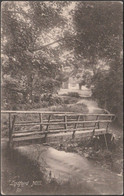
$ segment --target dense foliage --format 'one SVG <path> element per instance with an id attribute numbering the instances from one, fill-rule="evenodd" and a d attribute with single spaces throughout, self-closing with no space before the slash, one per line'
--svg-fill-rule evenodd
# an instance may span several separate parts
<path id="1" fill-rule="evenodd" d="M 99 72 L 94 76 L 93 80 L 94 86 L 93 93 L 93 97 L 95 97 L 98 101 L 99 105 L 106 109 L 107 109 L 111 112 L 112 112 L 117 115 L 116 116 L 118 121 L 122 126 L 123 118 L 123 69 L 122 64 L 123 66 L 122 60 L 120 63 L 116 64 L 113 63 L 111 69 L 110 67 L 110 71 L 106 73 L 107 72 Z"/>
<path id="2" fill-rule="evenodd" d="M 101 1 L 97 2 L 93 1 L 66 2 L 62 1 L 42 2 L 33 1 L 19 2 L 13 2 L 11 1 L 2 3 L 2 82 L 3 90 L 2 94 L 3 102 L 4 107 L 7 101 L 9 108 L 20 103 L 33 103 L 33 95 L 41 95 L 45 93 L 56 93 L 65 77 L 62 71 L 62 66 L 69 66 L 73 69 L 76 76 L 79 77 L 80 85 L 92 86 L 93 92 L 93 97 L 97 99 L 100 105 L 105 108 L 116 114 L 119 122 L 122 122 L 122 88 L 123 78 L 122 74 L 123 70 L 122 63 L 122 45 L 123 35 L 122 31 L 123 27 L 122 20 L 122 2 L 109 2 Z"/>
<path id="3" fill-rule="evenodd" d="M 49 29 L 53 27 L 64 20 L 58 15 L 56 10 L 51 7 L 49 7 L 43 2 L 25 2 L 23 6 L 20 2 L 3 2 L 2 7 L 2 69 L 2 84 L 3 90 L 2 92 L 3 106 L 7 106 L 8 108 L 12 108 L 15 104 L 16 106 L 20 103 L 24 103 L 28 102 L 32 103 L 33 99 L 33 94 L 36 94 L 50 92 L 54 93 L 56 90 L 61 84 L 61 79 L 60 75 L 61 65 L 56 62 L 52 62 L 50 58 L 46 55 L 44 55 L 40 52 L 36 54 L 32 52 L 37 46 L 37 39 L 40 35 L 44 35 L 44 31 Z M 48 49 L 46 49 L 46 54 L 48 53 Z M 27 7 L 28 11 L 24 9 Z"/>
<path id="4" fill-rule="evenodd" d="M 93 76 L 90 83 L 94 86 L 93 91 L 93 97 L 97 99 L 99 103 L 99 105 L 109 110 L 117 115 L 117 119 L 122 123 L 123 93 L 123 80 L 122 53 L 123 33 L 122 31 L 123 27 L 122 20 L 123 14 L 122 6 L 121 2 L 80 2 L 78 5 L 77 11 L 75 15 L 75 23 L 77 30 L 77 40 L 75 40 L 78 46 L 75 51 L 79 56 L 79 54 L 89 60 L 89 64 L 86 60 L 86 67 L 93 71 Z"/>

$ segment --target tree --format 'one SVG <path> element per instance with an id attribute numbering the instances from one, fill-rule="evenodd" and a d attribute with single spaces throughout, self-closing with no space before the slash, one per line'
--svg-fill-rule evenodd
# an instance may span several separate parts
<path id="1" fill-rule="evenodd" d="M 122 8 L 122 4 L 119 2 L 80 2 L 78 5 L 77 10 L 74 17 L 76 29 L 77 29 L 77 36 L 75 40 L 78 46 L 76 49 L 77 54 L 82 54 L 84 58 L 85 57 L 89 58 L 92 62 L 93 59 L 102 58 L 116 58 L 118 54 L 119 55 L 120 55 L 120 51 L 122 48 L 122 15 L 123 11 Z"/>
<path id="2" fill-rule="evenodd" d="M 37 41 L 38 37 L 45 33 L 45 30 L 49 31 L 48 30 L 53 27 L 59 24 L 63 21 L 60 15 L 58 15 L 56 10 L 50 6 L 48 6 L 45 2 L 3 2 L 2 7 L 2 50 L 3 58 L 2 71 L 4 87 L 7 91 L 9 95 L 12 90 L 11 86 L 12 82 L 13 84 L 12 79 L 8 82 L 9 90 L 6 89 L 6 84 L 8 81 L 5 82 L 4 75 L 8 73 L 10 76 L 19 82 L 14 84 L 17 86 L 13 89 L 17 92 L 18 87 L 18 83 L 21 83 L 23 77 L 25 78 L 23 84 L 23 92 L 27 98 L 29 94 L 29 98 L 32 102 L 32 92 L 36 90 L 34 81 L 37 76 L 39 87 L 49 78 L 53 83 L 54 88 L 56 88 L 56 84 L 58 85 L 57 81 L 59 80 L 59 71 L 62 67 L 55 62 L 51 62 L 51 60 L 48 54 L 49 49 L 46 49 L 46 54 L 43 56 L 41 52 L 36 54 L 33 53 L 35 47 L 37 47 Z M 54 77 L 55 82 L 52 81 Z M 28 101 L 27 99 L 24 101 Z M 21 92 L 22 94 L 22 89 Z M 7 93 L 6 96 L 7 98 Z M 24 3 L 24 7 L 23 4 Z"/>
<path id="3" fill-rule="evenodd" d="M 2 6 L 2 49 L 3 59 L 2 73 L 3 79 L 5 82 L 4 75 L 8 73 L 11 77 L 11 83 L 13 78 L 19 82 L 19 84 L 23 83 L 21 91 L 25 92 L 25 99 L 29 94 L 29 99 L 32 100 L 32 93 L 40 93 L 48 91 L 49 92 L 52 88 L 53 91 L 61 85 L 62 77 L 61 71 L 63 66 L 67 65 L 74 69 L 75 73 L 87 69 L 93 72 L 94 76 L 92 82 L 94 85 L 94 89 L 93 93 L 94 97 L 98 99 L 100 103 L 109 108 L 110 96 L 111 94 L 115 99 L 110 105 L 111 111 L 119 111 L 122 105 L 121 97 L 122 81 L 122 64 L 120 55 L 122 51 L 122 6 L 121 2 L 77 2 L 73 8 L 72 2 L 32 2 L 28 1 L 24 2 L 10 2 L 4 2 Z M 90 75 L 84 73 L 85 82 L 91 83 Z M 68 13 L 71 20 L 69 21 L 67 16 L 63 15 L 63 11 L 71 9 Z M 50 83 L 50 85 L 45 85 L 45 82 Z M 61 55 L 65 53 L 65 59 Z M 18 84 L 17 86 L 13 89 L 18 89 Z M 114 90 L 118 87 L 118 91 Z M 115 104 L 116 100 L 119 104 Z"/>
<path id="4" fill-rule="evenodd" d="M 121 2 L 104 2 L 79 2 L 77 9 L 74 16 L 76 29 L 77 29 L 77 35 L 75 39 L 75 44 L 79 46 L 75 48 L 75 52 L 78 56 L 79 54 L 84 58 L 88 59 L 86 66 L 93 70 L 94 76 L 92 82 L 94 85 L 93 93 L 93 97 L 97 99 L 100 105 L 113 112 L 117 115 L 118 120 L 122 123 L 122 110 L 123 106 L 122 101 L 122 83 L 123 79 L 122 72 L 123 68 L 122 67 L 122 55 L 121 57 L 122 49 L 122 43 L 123 37 L 122 39 L 123 34 L 122 30 L 123 24 L 122 25 L 123 10 Z M 103 62 L 99 69 L 98 66 L 100 59 Z M 109 66 L 107 70 L 104 70 L 105 66 Z"/>

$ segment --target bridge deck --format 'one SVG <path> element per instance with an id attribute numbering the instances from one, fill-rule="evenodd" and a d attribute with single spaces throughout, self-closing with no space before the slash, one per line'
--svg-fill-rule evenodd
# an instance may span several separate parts
<path id="1" fill-rule="evenodd" d="M 32 135 L 24 137 L 23 138 L 21 134 L 21 137 L 17 137 L 13 138 L 13 141 L 19 141 L 30 140 L 44 138 L 44 134 L 40 134 L 39 132 L 39 135 L 36 135 L 36 134 L 32 136 Z M 63 132 L 51 134 L 50 133 L 47 137 L 47 139 L 51 138 L 52 137 L 58 137 L 56 138 L 60 137 L 64 136 L 64 137 L 72 135 L 72 134 L 71 130 L 70 132 L 62 133 Z M 88 130 L 84 131 L 86 132 L 82 131 L 76 131 L 76 133 L 75 138 L 76 136 L 77 135 L 82 135 L 82 137 L 88 137 L 92 136 L 92 129 Z M 106 133 L 106 129 L 96 129 L 94 134 L 95 136 L 98 135 L 104 134 Z"/>
<path id="2" fill-rule="evenodd" d="M 11 145 L 14 141 L 32 140 L 40 138 L 44 138 L 45 142 L 47 138 L 54 137 L 62 137 L 72 135 L 73 138 L 79 135 L 82 137 L 86 137 L 96 135 L 104 134 L 108 132 L 108 128 L 110 123 L 114 120 L 115 116 L 114 114 L 86 114 L 70 112 L 62 112 L 42 111 L 9 111 L 5 110 L 7 111 L 2 111 L 2 114 L 9 114 L 9 141 Z M 21 120 L 18 123 L 17 119 Z M 28 129 L 25 130 L 25 127 L 28 127 Z M 36 119 L 38 119 L 37 123 Z"/>

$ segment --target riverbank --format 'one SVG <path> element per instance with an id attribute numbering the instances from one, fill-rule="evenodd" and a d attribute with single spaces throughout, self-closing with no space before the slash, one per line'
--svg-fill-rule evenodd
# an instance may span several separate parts
<path id="1" fill-rule="evenodd" d="M 65 140 L 61 145 L 56 143 L 52 143 L 51 146 L 60 151 L 71 152 L 78 154 L 83 157 L 85 157 L 89 160 L 95 165 L 102 166 L 100 167 L 106 168 L 120 176 L 122 176 L 123 172 L 123 143 L 122 138 L 118 137 L 117 136 L 114 140 L 114 141 L 109 149 L 107 149 L 106 145 L 103 140 L 104 146 L 100 146 L 99 143 L 98 138 L 93 138 L 95 139 L 88 138 L 84 140 L 76 141 L 75 142 L 72 140 Z"/>
<path id="2" fill-rule="evenodd" d="M 56 178 L 52 176 L 48 176 L 47 180 L 45 179 L 43 174 L 38 165 L 36 161 L 29 160 L 28 156 L 24 156 L 22 152 L 21 155 L 19 152 L 15 151 L 13 152 L 8 149 L 6 145 L 8 143 L 4 142 L 2 144 L 3 148 L 2 149 L 2 183 L 1 181 L 2 189 L 2 194 L 7 195 L 63 195 L 68 194 L 66 195 L 72 194 L 70 195 L 83 194 L 83 195 L 90 194 L 97 194 L 97 191 L 96 191 L 90 187 L 85 183 L 78 183 L 80 182 L 75 180 L 77 179 L 70 179 L 66 181 L 63 181 L 58 183 Z"/>
<path id="3" fill-rule="evenodd" d="M 72 195 L 88 195 L 117 194 L 121 194 L 122 190 L 122 177 L 115 174 L 107 169 L 100 167 L 96 166 L 90 161 L 86 158 L 74 153 L 69 152 L 59 151 L 49 146 L 44 146 L 40 144 L 32 144 L 34 145 L 18 147 L 10 152 L 3 144 L 2 155 L 3 159 L 2 161 L 3 167 L 2 176 L 2 190 L 4 194 L 11 195 L 17 195 L 15 194 L 24 195 L 45 195 L 63 195 L 67 194 Z"/>
<path id="4" fill-rule="evenodd" d="M 6 192 L 7 194 L 12 193 L 12 195 L 17 194 L 37 194 L 41 195 L 46 194 L 75 194 L 73 195 L 82 194 L 86 195 L 89 194 L 98 194 L 99 191 L 94 190 L 85 183 L 81 184 L 79 179 L 75 181 L 69 179 L 67 182 L 63 182 L 63 184 L 59 183 L 52 177 L 50 180 L 46 181 L 42 172 L 38 168 L 35 164 L 19 155 L 17 160 L 12 158 L 9 149 L 3 147 L 2 154 L 2 166 L 3 164 L 2 171 L 2 186 L 3 192 Z M 85 141 L 79 141 L 75 142 L 70 139 L 70 140 L 63 141 L 63 144 L 49 144 L 48 143 L 49 147 L 53 147 L 58 150 L 58 153 L 72 153 L 81 157 L 88 160 L 95 168 L 101 168 L 101 172 L 105 170 L 109 173 L 109 172 L 116 176 L 120 177 L 121 180 L 122 178 L 123 159 L 122 161 L 123 153 L 123 142 L 122 135 L 123 137 L 122 131 L 120 127 L 113 123 L 109 128 L 113 131 L 115 140 L 112 148 L 108 150 L 105 145 L 103 149 L 98 145 L 96 145 L 94 141 L 90 139 L 86 139 Z M 90 100 L 80 99 L 82 100 L 76 99 L 72 99 L 76 102 L 72 102 L 71 98 L 69 103 L 64 105 L 50 107 L 49 110 L 58 111 L 80 111 L 84 113 L 90 112 L 95 114 L 96 112 L 101 113 L 101 110 L 94 101 Z M 7 124 L 5 123 L 6 128 L 4 133 L 7 138 L 8 131 Z M 55 166 L 59 164 L 58 162 L 55 162 Z M 50 163 L 52 159 L 54 158 L 50 158 Z M 93 180 L 96 180 L 95 176 Z M 68 167 L 73 167 L 69 165 Z M 25 146 L 29 151 L 29 149 Z"/>

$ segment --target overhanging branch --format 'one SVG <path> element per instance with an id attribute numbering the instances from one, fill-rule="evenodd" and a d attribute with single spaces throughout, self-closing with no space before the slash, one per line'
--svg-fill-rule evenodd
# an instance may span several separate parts
<path id="1" fill-rule="evenodd" d="M 71 39 L 76 36 L 79 35 L 83 34 L 83 32 L 81 32 L 76 35 L 70 35 L 72 36 L 62 38 L 54 41 L 48 44 L 42 46 L 38 48 L 34 49 L 31 50 L 30 48 L 30 52 L 35 52 L 43 49 L 44 48 L 45 48 L 54 44 L 60 42 L 64 40 L 65 41 L 67 39 Z M 75 40 L 79 41 L 81 44 L 82 42 L 77 39 Z"/>
<path id="2" fill-rule="evenodd" d="M 66 38 L 62 38 L 60 39 L 45 45 L 44 45 L 39 48 L 35 48 L 37 49 L 30 50 L 30 52 L 34 52 L 37 51 L 42 50 L 42 49 L 52 45 L 61 41 L 67 39 L 67 36 Z M 69 38 L 69 37 L 68 36 L 68 38 Z"/>

